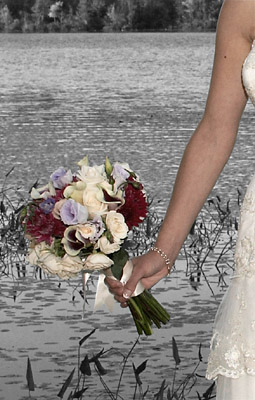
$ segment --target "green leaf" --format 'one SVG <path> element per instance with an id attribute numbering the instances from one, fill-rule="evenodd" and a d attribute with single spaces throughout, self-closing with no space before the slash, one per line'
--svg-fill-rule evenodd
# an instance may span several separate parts
<path id="1" fill-rule="evenodd" d="M 59 257 L 61 258 L 65 255 L 65 251 L 62 243 L 61 242 L 62 239 L 55 239 L 53 245 L 54 254 Z"/>
<path id="2" fill-rule="evenodd" d="M 137 367 L 136 372 L 138 374 L 142 373 L 146 368 L 147 362 L 149 360 L 146 360 Z"/>
<path id="3" fill-rule="evenodd" d="M 74 373 L 75 369 L 76 368 L 74 368 L 64 383 L 62 387 L 57 396 L 58 397 L 63 398 L 64 394 L 69 386 L 73 378 Z"/>
<path id="4" fill-rule="evenodd" d="M 136 369 L 134 363 L 132 363 L 133 369 L 135 375 L 136 381 L 139 387 L 140 386 L 142 385 L 142 382 L 139 376 L 139 374 L 138 374 Z"/>
<path id="5" fill-rule="evenodd" d="M 98 358 L 95 359 L 95 364 L 97 368 L 98 372 L 101 376 L 107 374 L 107 370 L 103 368 L 103 367 Z"/>
<path id="6" fill-rule="evenodd" d="M 116 279 L 120 280 L 122 276 L 122 271 L 125 265 L 129 258 L 129 256 L 127 252 L 122 248 L 117 252 L 116 252 L 111 255 L 111 259 L 112 259 L 114 263 L 112 267 L 111 268 L 113 275 Z"/>
<path id="7" fill-rule="evenodd" d="M 81 363 L 80 368 L 80 370 L 83 375 L 91 376 L 91 370 L 88 357 L 87 354 L 84 359 Z"/>
<path id="8" fill-rule="evenodd" d="M 100 349 L 100 353 L 99 351 L 96 355 L 93 355 L 93 357 L 89 359 L 90 364 L 91 362 L 95 362 L 95 360 L 99 359 L 102 355 L 104 352 L 104 347 L 101 351 Z"/>
<path id="9" fill-rule="evenodd" d="M 167 386 L 165 386 L 165 380 L 163 380 L 163 381 L 160 388 L 159 392 L 155 395 L 155 400 L 163 400 L 163 395 L 165 390 Z"/>
<path id="10" fill-rule="evenodd" d="M 172 345 L 173 355 L 176 365 L 179 365 L 181 361 L 179 355 L 177 344 L 174 337 L 172 337 Z"/>
<path id="11" fill-rule="evenodd" d="M 80 399 L 83 394 L 88 388 L 89 387 L 85 387 L 85 388 L 78 391 L 74 393 L 73 398 L 74 399 Z"/>
<path id="12" fill-rule="evenodd" d="M 200 342 L 199 349 L 199 354 L 198 355 L 200 363 L 203 359 L 201 351 L 202 344 Z"/>
<path id="13" fill-rule="evenodd" d="M 136 368 L 133 362 L 133 368 L 136 380 L 138 385 L 141 386 L 142 384 L 141 380 L 139 375 L 146 369 L 146 365 L 148 360 L 145 361 Z"/>
<path id="14" fill-rule="evenodd" d="M 83 346 L 82 345 L 91 335 L 95 333 L 96 329 L 93 329 L 90 333 L 83 337 L 79 342 L 79 346 Z"/>
<path id="15" fill-rule="evenodd" d="M 1 201 L 0 206 L 0 210 L 2 214 L 4 214 L 6 210 L 6 208 L 3 201 Z"/>
<path id="16" fill-rule="evenodd" d="M 33 376 L 32 369 L 29 357 L 28 356 L 27 363 L 27 369 L 26 374 L 27 384 L 29 391 L 33 391 L 35 390 L 35 386 Z"/>
<path id="17" fill-rule="evenodd" d="M 210 399 L 211 397 L 211 395 L 215 385 L 215 380 L 206 391 L 203 395 L 204 399 Z"/>

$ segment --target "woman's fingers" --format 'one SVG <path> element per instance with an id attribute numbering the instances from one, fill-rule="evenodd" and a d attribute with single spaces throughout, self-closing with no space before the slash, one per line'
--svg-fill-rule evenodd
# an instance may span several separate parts
<path id="1" fill-rule="evenodd" d="M 120 281 L 107 277 L 104 280 L 105 284 L 109 287 L 108 288 L 114 289 L 112 290 L 117 289 L 123 287 L 123 285 Z"/>
<path id="2" fill-rule="evenodd" d="M 111 279 L 111 278 L 106 277 L 104 281 L 106 285 L 108 288 L 109 292 L 113 294 L 114 295 L 122 296 L 123 292 L 123 285 L 120 281 Z"/>
<path id="3" fill-rule="evenodd" d="M 121 307 L 124 308 L 126 308 L 128 305 L 126 298 L 125 300 L 123 296 L 116 294 L 114 294 L 114 296 L 115 300 L 119 302 Z"/>

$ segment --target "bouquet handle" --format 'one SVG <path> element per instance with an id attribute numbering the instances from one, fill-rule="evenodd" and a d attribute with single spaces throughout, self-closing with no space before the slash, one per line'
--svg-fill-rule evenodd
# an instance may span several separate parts
<path id="1" fill-rule="evenodd" d="M 115 280 L 117 279 L 113 276 L 110 268 L 101 271 L 99 276 L 96 295 L 94 307 L 94 311 L 98 310 L 102 305 L 106 305 L 112 313 L 114 305 L 115 302 L 114 297 L 109 291 L 107 287 L 104 282 L 105 276 Z M 128 281 L 132 273 L 133 268 L 133 264 L 131 260 L 128 260 L 123 269 L 122 279 L 120 280 L 123 284 Z M 132 297 L 137 296 L 143 292 L 145 288 L 144 288 L 143 284 L 139 281 L 134 292 L 133 291 Z"/>

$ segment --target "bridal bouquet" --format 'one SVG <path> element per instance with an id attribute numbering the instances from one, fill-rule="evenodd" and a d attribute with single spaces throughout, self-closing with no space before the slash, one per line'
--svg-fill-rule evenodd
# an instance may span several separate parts
<path id="1" fill-rule="evenodd" d="M 147 205 L 145 192 L 135 173 L 131 170 L 128 164 L 119 163 L 111 164 L 107 157 L 103 165 L 89 166 L 88 157 L 84 157 L 78 164 L 79 170 L 74 174 L 69 170 L 62 167 L 53 172 L 48 183 L 42 187 L 33 187 L 31 191 L 31 200 L 21 212 L 21 222 L 24 228 L 26 236 L 29 240 L 29 248 L 28 261 L 33 265 L 39 266 L 48 273 L 55 275 L 62 279 L 70 279 L 80 273 L 98 271 L 116 279 L 121 279 L 127 267 L 130 269 L 129 255 L 125 249 L 125 240 L 130 230 L 141 223 L 147 214 Z M 148 336 L 152 333 L 151 326 L 153 322 L 158 328 L 169 320 L 169 315 L 150 293 L 143 288 L 136 291 L 139 295 L 131 298 L 128 302 L 132 314 L 139 334 L 143 332 Z"/>

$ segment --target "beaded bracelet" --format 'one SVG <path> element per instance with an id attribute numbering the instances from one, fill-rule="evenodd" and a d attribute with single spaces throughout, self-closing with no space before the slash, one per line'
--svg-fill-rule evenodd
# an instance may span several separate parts
<path id="1" fill-rule="evenodd" d="M 168 270 L 168 275 L 170 274 L 171 268 L 171 262 L 169 258 L 167 257 L 166 253 L 159 248 L 155 246 L 152 246 L 150 249 L 150 250 L 158 253 L 164 260 Z"/>

